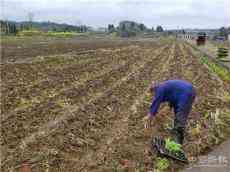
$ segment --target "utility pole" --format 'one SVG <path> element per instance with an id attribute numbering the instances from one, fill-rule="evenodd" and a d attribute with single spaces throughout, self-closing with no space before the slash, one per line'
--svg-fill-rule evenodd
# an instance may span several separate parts
<path id="1" fill-rule="evenodd" d="M 29 12 L 28 15 L 28 20 L 30 25 L 30 29 L 32 29 L 32 24 L 34 16 L 35 15 L 31 12 Z"/>

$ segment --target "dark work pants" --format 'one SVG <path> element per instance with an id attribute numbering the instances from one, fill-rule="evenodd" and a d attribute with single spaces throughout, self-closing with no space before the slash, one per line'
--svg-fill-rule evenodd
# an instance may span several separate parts
<path id="1" fill-rule="evenodd" d="M 186 101 L 182 102 L 181 102 L 175 107 L 174 108 L 175 115 L 174 124 L 173 135 L 174 133 L 175 141 L 178 143 L 183 144 L 184 138 L 184 133 L 187 123 L 188 116 L 192 108 L 192 105 L 194 101 L 195 97 L 195 90 L 193 93 L 189 95 L 184 95 L 187 96 Z"/>

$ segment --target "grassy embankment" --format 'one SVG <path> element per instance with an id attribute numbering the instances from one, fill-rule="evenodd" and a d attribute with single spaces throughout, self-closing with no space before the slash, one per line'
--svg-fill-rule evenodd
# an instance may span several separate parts
<path id="1" fill-rule="evenodd" d="M 206 65 L 207 65 L 207 66 L 211 72 L 213 72 L 217 74 L 222 80 L 226 81 L 230 81 L 230 71 L 213 62 L 209 61 L 209 59 L 208 58 L 204 56 L 204 57 L 201 58 L 201 62 Z"/>

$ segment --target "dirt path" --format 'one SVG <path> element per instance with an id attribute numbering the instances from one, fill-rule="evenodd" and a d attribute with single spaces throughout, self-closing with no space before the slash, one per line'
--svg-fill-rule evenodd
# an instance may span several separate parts
<path id="1" fill-rule="evenodd" d="M 229 172 L 230 170 L 230 140 L 227 140 L 220 145 L 216 147 L 213 151 L 207 154 L 208 155 L 200 156 L 198 159 L 198 163 L 189 167 L 183 171 L 186 172 Z"/>

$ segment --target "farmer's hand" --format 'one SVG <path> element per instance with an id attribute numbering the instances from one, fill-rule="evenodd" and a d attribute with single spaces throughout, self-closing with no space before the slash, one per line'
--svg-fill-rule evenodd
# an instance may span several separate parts
<path id="1" fill-rule="evenodd" d="M 153 122 L 153 117 L 149 114 L 143 118 L 144 125 L 145 129 L 146 129 L 150 128 Z"/>

